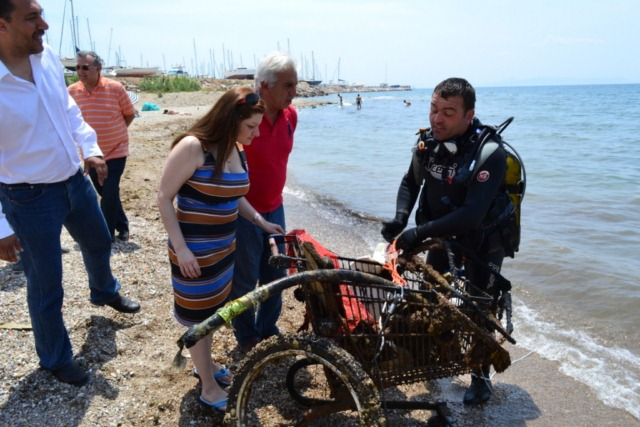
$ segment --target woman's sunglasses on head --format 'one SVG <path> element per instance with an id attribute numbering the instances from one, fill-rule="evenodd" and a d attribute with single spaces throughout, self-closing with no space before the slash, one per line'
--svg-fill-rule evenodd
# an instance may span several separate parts
<path id="1" fill-rule="evenodd" d="M 260 95 L 254 92 L 249 92 L 246 97 L 238 101 L 236 105 L 242 105 L 246 104 L 250 107 L 255 106 L 260 99 Z"/>

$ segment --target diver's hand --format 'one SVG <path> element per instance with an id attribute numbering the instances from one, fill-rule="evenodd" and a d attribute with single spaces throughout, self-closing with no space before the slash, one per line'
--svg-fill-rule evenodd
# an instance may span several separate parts
<path id="1" fill-rule="evenodd" d="M 424 228 L 420 227 L 414 227 L 416 228 L 411 228 L 405 231 L 400 235 L 396 241 L 396 249 L 405 251 L 413 248 L 422 242 L 426 237 L 424 232 Z"/>
<path id="2" fill-rule="evenodd" d="M 389 243 L 393 242 L 396 236 L 406 227 L 407 223 L 407 219 L 406 215 L 398 213 L 395 218 L 389 221 L 383 221 L 382 226 L 381 233 L 384 239 Z"/>

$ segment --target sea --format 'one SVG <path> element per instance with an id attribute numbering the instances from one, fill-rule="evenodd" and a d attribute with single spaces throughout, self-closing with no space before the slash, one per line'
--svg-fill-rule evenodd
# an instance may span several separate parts
<path id="1" fill-rule="evenodd" d="M 476 115 L 483 123 L 497 125 L 511 117 L 515 119 L 501 134 L 523 158 L 526 172 L 526 192 L 522 206 L 522 241 L 514 259 L 505 258 L 502 274 L 512 282 L 514 334 L 518 346 L 558 363 L 561 372 L 587 385 L 607 405 L 627 411 L 640 420 L 640 84 L 590 86 L 477 87 Z M 432 88 L 405 91 L 362 93 L 362 108 L 358 110 L 355 104 L 356 93 L 344 93 L 342 106 L 336 94 L 312 99 L 327 103 L 313 108 L 300 108 L 294 148 L 289 161 L 289 174 L 285 191 L 291 196 L 305 199 L 337 221 L 347 224 L 370 245 L 371 253 L 382 240 L 380 233 L 381 221 L 393 217 L 398 186 L 410 163 L 411 151 L 419 128 L 429 126 L 428 115 Z"/>

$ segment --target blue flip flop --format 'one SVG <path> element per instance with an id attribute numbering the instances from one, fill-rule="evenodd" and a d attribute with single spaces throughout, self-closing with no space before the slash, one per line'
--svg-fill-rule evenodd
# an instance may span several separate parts
<path id="1" fill-rule="evenodd" d="M 199 402 L 206 407 L 211 408 L 218 412 L 222 413 L 226 413 L 226 409 L 221 409 L 222 407 L 226 408 L 227 404 L 227 398 L 224 398 L 214 402 L 210 402 L 206 400 L 200 396 L 199 398 Z"/>
<path id="2" fill-rule="evenodd" d="M 224 367 L 220 367 L 222 368 L 216 373 L 214 373 L 214 378 L 219 385 L 223 388 L 229 387 L 230 383 L 230 382 L 222 380 L 219 378 L 226 377 L 230 374 L 229 373 Z"/>
<path id="3" fill-rule="evenodd" d="M 230 382 L 219 379 L 221 378 L 229 375 L 229 371 L 225 368 L 221 367 L 219 371 L 216 373 L 214 373 L 214 378 L 217 383 L 218 383 L 220 387 L 225 388 L 229 386 Z M 193 376 L 199 379 L 200 379 L 200 376 L 197 370 L 194 367 L 193 372 Z"/>

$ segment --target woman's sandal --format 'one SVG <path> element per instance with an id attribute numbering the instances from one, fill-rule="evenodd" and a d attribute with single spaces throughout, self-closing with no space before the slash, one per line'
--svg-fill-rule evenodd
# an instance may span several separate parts
<path id="1" fill-rule="evenodd" d="M 223 377 L 227 377 L 229 375 L 229 371 L 224 367 L 221 367 L 220 370 L 213 375 L 215 380 L 218 384 L 220 387 L 225 388 L 229 386 L 230 382 L 222 380 L 221 378 Z M 200 375 L 195 367 L 193 370 L 193 376 L 199 379 L 200 379 Z"/>
<path id="2" fill-rule="evenodd" d="M 199 401 L 203 406 L 214 409 L 216 411 L 221 413 L 225 413 L 227 409 L 220 409 L 222 408 L 226 408 L 227 404 L 227 398 L 224 398 L 214 402 L 210 402 L 206 400 L 201 396 L 200 395 L 199 400 Z"/>

